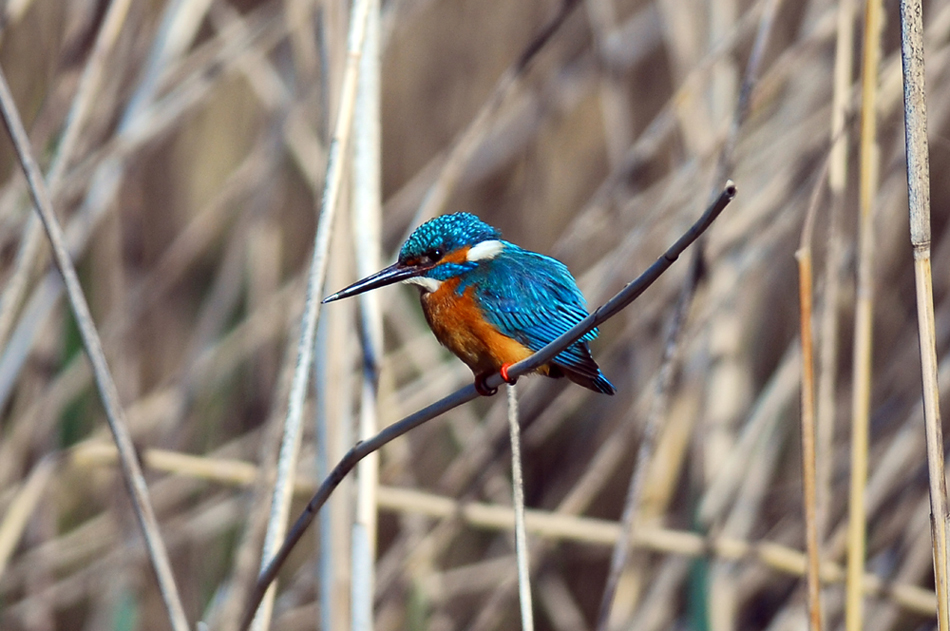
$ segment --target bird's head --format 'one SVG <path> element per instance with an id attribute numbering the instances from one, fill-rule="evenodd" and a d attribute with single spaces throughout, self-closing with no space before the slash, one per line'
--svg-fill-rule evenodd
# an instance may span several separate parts
<path id="1" fill-rule="evenodd" d="M 456 213 L 437 217 L 421 225 L 413 232 L 402 246 L 396 263 L 324 299 L 325 303 L 355 295 L 400 281 L 418 285 L 425 291 L 434 291 L 445 281 L 463 274 L 477 267 L 480 261 L 490 260 L 499 254 L 504 247 L 499 231 L 470 213 Z"/>

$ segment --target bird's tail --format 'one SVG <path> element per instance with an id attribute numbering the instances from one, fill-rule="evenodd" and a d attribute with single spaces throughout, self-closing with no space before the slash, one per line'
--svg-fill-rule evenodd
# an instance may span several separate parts
<path id="1" fill-rule="evenodd" d="M 609 395 L 616 394 L 616 389 L 613 385 L 603 374 L 599 369 L 594 377 L 561 368 L 563 373 L 573 382 L 596 392 Z"/>
<path id="2" fill-rule="evenodd" d="M 602 372 L 592 356 L 587 342 L 578 342 L 556 356 L 548 366 L 550 377 L 566 376 L 575 383 L 596 392 L 611 395 L 616 394 L 616 389 Z"/>

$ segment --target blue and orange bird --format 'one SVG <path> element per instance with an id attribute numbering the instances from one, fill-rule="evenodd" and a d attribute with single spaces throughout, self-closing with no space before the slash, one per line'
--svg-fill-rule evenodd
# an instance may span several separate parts
<path id="1" fill-rule="evenodd" d="M 402 246 L 396 263 L 324 299 L 324 303 L 355 295 L 400 281 L 417 285 L 421 291 L 421 304 L 428 324 L 439 341 L 473 370 L 477 390 L 484 395 L 492 394 L 485 385 L 485 378 L 498 371 L 507 382 L 514 383 L 507 376 L 507 367 L 524 359 L 558 337 L 587 316 L 586 302 L 566 266 L 556 259 L 523 249 L 502 239 L 500 232 L 471 214 L 455 213 L 434 218 L 418 227 Z M 595 328 L 537 371 L 554 379 L 565 376 L 576 383 L 597 392 L 612 395 L 616 391 L 592 357 L 588 343 L 598 335 Z"/>

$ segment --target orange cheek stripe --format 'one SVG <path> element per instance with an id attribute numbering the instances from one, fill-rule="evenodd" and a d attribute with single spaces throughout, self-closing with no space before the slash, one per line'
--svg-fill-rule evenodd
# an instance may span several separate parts
<path id="1" fill-rule="evenodd" d="M 442 261 L 453 263 L 463 263 L 467 262 L 467 255 L 470 248 L 469 246 L 464 246 L 461 248 L 449 253 L 443 257 Z"/>

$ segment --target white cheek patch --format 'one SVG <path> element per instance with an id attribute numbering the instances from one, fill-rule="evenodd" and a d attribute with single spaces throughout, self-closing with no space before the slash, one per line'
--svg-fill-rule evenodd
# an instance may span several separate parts
<path id="1" fill-rule="evenodd" d="M 414 284 L 420 286 L 425 292 L 434 292 L 438 290 L 442 283 L 443 282 L 436 279 L 421 276 L 413 277 L 404 280 L 401 282 L 408 284 Z"/>
<path id="2" fill-rule="evenodd" d="M 467 252 L 466 257 L 469 262 L 475 262 L 485 260 L 490 260 L 496 257 L 504 248 L 504 244 L 498 240 L 487 240 L 472 246 Z"/>

